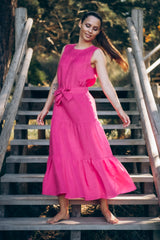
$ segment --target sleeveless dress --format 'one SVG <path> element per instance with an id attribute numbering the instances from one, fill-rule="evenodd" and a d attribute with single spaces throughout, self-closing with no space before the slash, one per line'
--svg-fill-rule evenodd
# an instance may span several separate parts
<path id="1" fill-rule="evenodd" d="M 54 94 L 55 97 L 51 127 L 49 153 L 46 172 L 43 181 L 42 194 L 55 196 L 63 194 L 68 199 L 82 198 L 86 200 L 92 200 L 104 198 L 107 199 L 112 198 L 120 194 L 132 191 L 136 189 L 134 184 L 127 171 L 119 161 L 118 159 L 114 157 L 104 131 L 97 117 L 95 101 L 87 89 L 95 83 L 97 76 L 96 69 L 91 67 L 91 58 L 97 47 L 93 46 L 83 49 L 76 49 L 74 44 L 66 45 L 58 66 L 57 74 L 58 80 L 58 88 Z"/>

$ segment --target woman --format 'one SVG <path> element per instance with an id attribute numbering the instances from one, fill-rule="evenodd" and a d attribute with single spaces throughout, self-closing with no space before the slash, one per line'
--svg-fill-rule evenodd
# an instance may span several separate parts
<path id="1" fill-rule="evenodd" d="M 82 198 L 86 200 L 92 200 L 99 199 L 101 211 L 107 222 L 113 224 L 118 223 L 118 219 L 109 211 L 107 199 L 112 198 L 120 194 L 135 190 L 136 188 L 126 170 L 117 159 L 113 156 L 108 142 L 102 127 L 97 117 L 96 110 L 95 101 L 88 91 L 88 87 L 93 85 L 98 77 L 105 95 L 110 101 L 123 123 L 124 128 L 130 125 L 130 120 L 126 113 L 123 111 L 115 91 L 108 77 L 105 58 L 104 51 L 122 67 L 126 72 L 128 65 L 118 51 L 104 34 L 102 30 L 102 19 L 96 12 L 88 12 L 83 17 L 79 24 L 80 30 L 79 40 L 77 44 L 69 44 L 64 47 L 59 64 L 57 74 L 52 83 L 48 98 L 43 109 L 37 118 L 37 123 L 44 126 L 44 119 L 48 112 L 54 101 L 54 106 L 51 127 L 49 154 L 46 173 L 43 182 L 43 189 L 42 193 L 46 195 L 57 195 L 60 206 L 60 212 L 54 217 L 48 220 L 48 223 L 53 224 L 63 219 L 69 219 L 69 199 Z M 95 39 L 100 47 L 100 49 L 92 44 Z"/>

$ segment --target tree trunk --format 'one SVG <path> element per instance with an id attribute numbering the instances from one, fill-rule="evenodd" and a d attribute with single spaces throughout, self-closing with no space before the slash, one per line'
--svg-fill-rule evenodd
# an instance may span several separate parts
<path id="1" fill-rule="evenodd" d="M 1 89 L 5 80 L 6 75 L 8 71 L 12 55 L 14 44 L 14 25 L 15 9 L 17 6 L 17 0 L 1 0 L 0 3 L 0 74 L 0 89 Z"/>

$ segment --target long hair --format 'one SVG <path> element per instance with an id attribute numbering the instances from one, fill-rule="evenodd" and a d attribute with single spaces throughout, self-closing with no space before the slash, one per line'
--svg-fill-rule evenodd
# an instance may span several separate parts
<path id="1" fill-rule="evenodd" d="M 96 41 L 98 45 L 103 51 L 103 52 L 108 54 L 111 60 L 115 60 L 125 72 L 126 71 L 128 70 L 128 64 L 125 60 L 121 54 L 115 47 L 111 42 L 109 38 L 108 37 L 102 29 L 103 22 L 101 17 L 98 13 L 94 12 L 88 12 L 84 14 L 81 20 L 82 24 L 86 18 L 90 16 L 93 16 L 99 19 L 101 24 L 101 27 L 100 32 L 96 37 Z"/>

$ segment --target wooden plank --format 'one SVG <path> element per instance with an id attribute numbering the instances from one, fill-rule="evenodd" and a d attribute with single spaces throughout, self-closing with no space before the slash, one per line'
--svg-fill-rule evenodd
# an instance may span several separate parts
<path id="1" fill-rule="evenodd" d="M 56 196 L 36 195 L 30 195 L 24 194 L 26 195 L 1 195 L 0 200 L 0 205 L 6 205 L 4 206 L 11 205 L 49 205 L 58 204 L 58 199 Z M 108 204 L 113 205 L 158 205 L 158 198 L 153 194 L 124 194 L 116 197 L 112 199 L 108 199 Z M 72 199 L 69 201 L 70 205 L 95 205 L 99 204 L 99 200 L 91 201 L 86 201 L 82 199 Z"/>
<path id="2" fill-rule="evenodd" d="M 15 218 L 11 217 L 13 218 L 1 218 L 0 221 L 0 229 L 1 231 L 22 230 L 30 231 L 35 230 L 52 230 L 50 231 L 57 230 L 148 230 L 159 230 L 160 228 L 160 218 L 146 217 L 127 217 L 119 218 L 119 223 L 117 224 L 109 224 L 105 221 L 103 217 L 90 217 L 70 218 L 69 220 L 65 220 L 55 224 L 48 224 L 46 223 L 48 219 L 48 218 Z"/>
<path id="3" fill-rule="evenodd" d="M 37 87 L 33 86 L 26 86 L 25 89 L 27 91 L 49 91 L 50 89 L 50 87 L 41 87 L 35 86 Z M 134 91 L 134 88 L 130 86 L 123 86 L 121 87 L 115 87 L 115 90 L 118 91 Z M 89 87 L 89 89 L 88 87 L 89 91 L 101 91 L 102 93 L 102 88 L 100 87 Z"/>
<path id="4" fill-rule="evenodd" d="M 46 163 L 48 158 L 48 156 L 36 155 L 23 156 L 19 155 L 11 155 L 6 159 L 6 163 L 37 163 Z M 125 163 L 137 162 L 142 163 L 149 163 L 149 159 L 148 156 L 136 156 L 130 155 L 132 156 L 124 155 L 120 155 L 118 156 L 114 156 L 118 158 L 120 162 Z"/>
<path id="5" fill-rule="evenodd" d="M 27 145 L 34 145 L 45 146 L 49 146 L 49 140 L 41 139 L 32 139 L 28 140 L 24 139 L 15 139 L 10 142 L 10 143 L 12 146 L 15 145 L 22 145 L 20 146 Z M 125 146 L 128 145 L 145 145 L 145 141 L 142 139 L 118 139 L 114 140 L 109 140 L 110 145 L 112 146 L 125 145 Z"/>
<path id="6" fill-rule="evenodd" d="M 44 174 L 10 174 L 8 173 L 4 175 L 1 178 L 1 182 L 18 182 L 16 183 L 25 182 L 42 182 L 44 177 Z M 153 182 L 153 176 L 150 174 L 145 173 L 143 174 L 130 174 L 130 176 L 134 182 Z"/>
<path id="7" fill-rule="evenodd" d="M 41 112 L 39 111 L 30 111 L 26 110 L 26 111 L 19 110 L 17 114 L 19 115 L 32 116 L 39 116 L 37 115 Z M 100 116 L 114 116 L 116 115 L 117 117 L 117 112 L 113 110 L 114 111 L 97 111 L 97 115 Z M 127 111 L 125 112 L 129 115 L 139 115 L 139 112 L 135 110 L 131 111 Z M 52 116 L 52 111 L 49 111 L 47 115 L 50 116 Z"/>
<path id="8" fill-rule="evenodd" d="M 21 102 L 28 103 L 28 102 L 31 103 L 45 103 L 47 99 L 45 98 L 22 98 Z M 119 101 L 123 103 L 137 102 L 136 101 L 136 99 L 134 98 L 119 98 Z M 95 98 L 95 102 L 98 103 L 110 103 L 110 101 L 106 98 Z"/>
<path id="9" fill-rule="evenodd" d="M 44 129 L 42 130 L 50 129 L 51 127 L 51 125 L 43 125 L 45 126 L 36 125 L 20 124 L 16 124 L 14 128 L 18 130 L 34 129 Z M 124 129 L 123 125 L 121 124 L 109 124 L 105 125 L 102 125 L 103 129 Z M 128 129 L 140 129 L 143 128 L 139 125 L 134 124 L 130 124 L 127 128 Z"/>
<path id="10" fill-rule="evenodd" d="M 35 129 L 40 129 L 44 130 L 52 128 L 51 127 L 51 125 L 43 125 L 45 126 L 37 125 L 22 124 L 19 124 L 15 125 L 14 129 L 19 130 Z M 124 129 L 123 125 L 121 124 L 109 124 L 105 125 L 102 125 L 103 129 Z M 126 129 L 140 129 L 143 128 L 139 125 L 134 124 L 130 124 Z"/>

